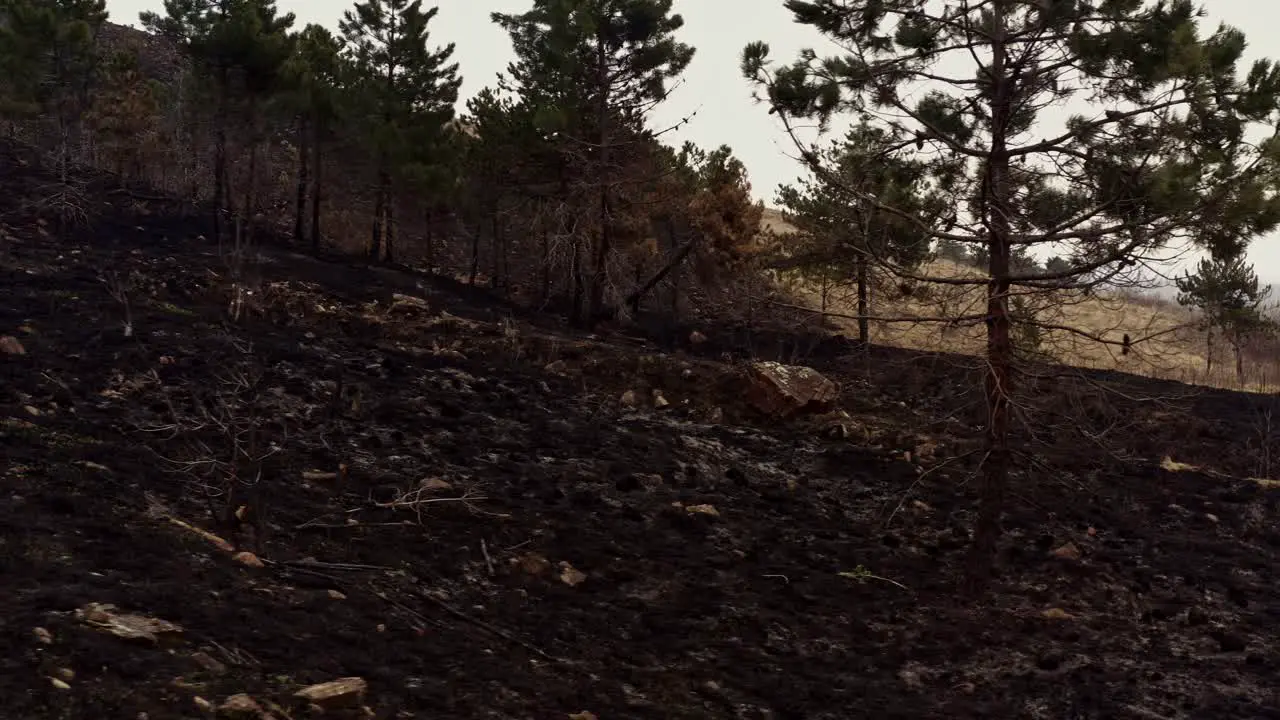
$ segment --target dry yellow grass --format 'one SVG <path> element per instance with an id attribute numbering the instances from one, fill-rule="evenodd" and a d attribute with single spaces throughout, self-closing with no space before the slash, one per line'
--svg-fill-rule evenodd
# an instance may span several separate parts
<path id="1" fill-rule="evenodd" d="M 1024 300 L 1039 322 L 1048 325 L 1039 331 L 1039 348 L 1053 360 L 1072 366 L 1117 370 L 1153 377 L 1221 387 L 1239 388 L 1233 363 L 1226 348 L 1215 348 L 1213 372 L 1206 373 L 1206 337 L 1189 311 L 1166 299 L 1119 293 L 1099 293 L 1088 297 L 1063 294 L 1027 296 Z M 870 316 L 885 318 L 945 318 L 982 313 L 985 303 L 983 286 L 914 286 L 906 294 L 893 281 L 872 291 Z M 871 322 L 872 342 L 911 349 L 980 355 L 985 349 L 985 327 L 981 322 L 953 325 L 941 322 Z M 856 313 L 852 283 L 826 288 L 795 273 L 782 273 L 776 280 L 796 303 L 820 311 L 848 315 Z M 1272 391 L 1280 378 L 1280 361 L 1247 363 L 1245 390 Z M 947 277 L 979 276 L 977 270 L 938 260 L 922 270 L 923 275 Z M 761 229 L 782 235 L 793 230 L 777 209 L 766 209 Z M 857 331 L 854 319 L 832 316 L 831 321 L 850 332 Z M 1128 354 L 1122 353 L 1120 343 L 1126 334 L 1137 342 Z"/>

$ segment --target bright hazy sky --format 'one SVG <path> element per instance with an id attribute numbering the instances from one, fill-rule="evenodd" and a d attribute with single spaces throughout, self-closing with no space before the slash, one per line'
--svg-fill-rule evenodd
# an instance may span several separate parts
<path id="1" fill-rule="evenodd" d="M 789 62 L 802 47 L 814 47 L 821 55 L 833 47 L 807 28 L 793 23 L 781 0 L 675 0 L 675 10 L 685 18 L 680 38 L 698 49 L 682 85 L 654 118 L 654 128 L 670 127 L 696 111 L 691 121 L 678 132 L 664 136 L 674 142 L 689 139 L 706 148 L 728 143 L 748 167 L 756 196 L 770 203 L 778 184 L 794 180 L 800 172 L 797 163 L 788 157 L 794 148 L 764 107 L 752 103 L 750 85 L 741 77 L 737 64 L 744 44 L 761 39 L 771 44 L 773 58 Z M 438 4 L 441 11 L 430 27 L 432 44 L 457 43 L 455 58 L 464 77 L 462 101 L 493 81 L 510 60 L 510 47 L 506 35 L 488 19 L 491 12 L 519 12 L 533 5 L 531 0 L 424 0 L 424 5 Z M 1208 32 L 1220 21 L 1243 29 L 1250 42 L 1249 59 L 1262 56 L 1280 58 L 1280 40 L 1273 29 L 1280 23 L 1280 5 L 1262 0 L 1204 0 L 1209 13 L 1204 29 Z M 281 10 L 297 14 L 299 27 L 308 22 L 320 23 L 336 31 L 338 19 L 354 0 L 277 0 Z M 1257 239 L 1250 254 L 1261 278 L 1280 283 L 1280 235 Z M 145 10 L 162 11 L 162 0 L 107 0 L 112 22 L 138 25 L 138 14 Z"/>

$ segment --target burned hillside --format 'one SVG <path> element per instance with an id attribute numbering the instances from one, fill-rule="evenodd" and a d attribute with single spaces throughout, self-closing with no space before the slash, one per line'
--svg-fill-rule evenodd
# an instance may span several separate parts
<path id="1" fill-rule="evenodd" d="M 846 717 L 1257 718 L 1280 714 L 1269 684 L 1280 658 L 1280 604 L 1267 582 L 1278 571 L 1277 484 L 1266 479 L 1270 399 L 1117 376 L 1043 374 L 1040 403 L 1062 415 L 1056 431 L 1020 440 L 1032 455 L 1015 471 L 993 587 L 979 604 L 956 592 L 973 527 L 980 407 L 972 402 L 972 360 L 828 342 L 763 329 L 701 324 L 699 342 L 664 349 L 639 334 L 574 331 L 557 318 L 529 313 L 475 288 L 405 269 L 314 258 L 280 243 L 263 245 L 251 297 L 237 295 L 206 220 L 177 212 L 172 204 L 113 195 L 105 178 L 93 197 L 93 222 L 64 231 L 29 202 L 51 178 L 10 151 L 0 169 L 3 196 L 0 428 L 5 492 L 0 497 L 4 714 L 13 717 L 304 717 L 322 707 L 325 717 L 834 718 Z M 755 359 L 807 364 L 840 384 L 836 408 L 783 421 L 745 405 L 744 366 Z M 226 522 L 228 477 L 253 473 L 244 523 Z"/>

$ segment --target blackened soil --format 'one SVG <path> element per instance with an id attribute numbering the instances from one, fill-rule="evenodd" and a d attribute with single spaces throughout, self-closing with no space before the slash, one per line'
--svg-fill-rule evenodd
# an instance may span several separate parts
<path id="1" fill-rule="evenodd" d="M 878 350 L 815 354 L 810 361 L 844 383 L 844 425 L 761 423 L 740 406 L 736 372 L 714 351 L 665 353 L 625 337 L 587 337 L 528 322 L 480 295 L 402 272 L 354 267 L 275 250 L 267 254 L 253 308 L 231 320 L 226 268 L 195 226 L 102 204 L 98 224 L 65 240 L 21 208 L 29 186 L 12 164 L 3 170 L 7 210 L 0 259 L 0 335 L 15 335 L 28 353 L 0 358 L 0 717 L 195 719 L 198 697 L 216 704 L 240 692 L 303 718 L 290 696 L 304 685 L 355 675 L 369 682 L 364 704 L 380 718 L 565 718 L 584 711 L 601 718 L 1280 718 L 1273 681 L 1280 669 L 1278 490 L 1250 477 L 1264 460 L 1259 400 L 1110 377 L 1045 382 L 1056 403 L 1120 431 L 1090 444 L 1064 427 L 1026 439 L 1038 449 L 1020 461 L 995 586 L 980 602 L 955 593 L 973 521 L 973 416 L 963 361 Z M 267 509 L 262 569 L 245 566 L 171 519 L 212 530 L 211 509 L 234 438 L 213 421 L 235 405 L 234 420 L 258 426 L 253 452 L 267 457 L 252 502 Z M 93 601 L 180 624 L 184 634 L 166 645 L 127 642 L 77 622 L 71 612 Z M 651 389 L 661 388 L 671 407 L 651 408 Z M 448 483 L 418 496 L 408 495 L 430 478 Z M 636 390 L 639 408 L 618 403 L 625 389 Z M 425 301 L 394 306 L 396 293 Z M 1079 559 L 1051 554 L 1071 544 Z M 345 482 L 324 475 L 344 464 Z M 1094 402 L 1105 391 L 1129 400 Z"/>

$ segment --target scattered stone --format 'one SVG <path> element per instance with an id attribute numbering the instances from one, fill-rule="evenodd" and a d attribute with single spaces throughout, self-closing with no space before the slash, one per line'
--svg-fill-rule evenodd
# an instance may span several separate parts
<path id="1" fill-rule="evenodd" d="M 1220 522 L 1220 518 L 1216 515 L 1211 513 L 1206 513 L 1205 518 L 1210 522 L 1216 524 Z"/>
<path id="2" fill-rule="evenodd" d="M 55 677 L 69 683 L 75 679 L 76 674 L 72 668 L 58 668 L 54 673 Z"/>
<path id="3" fill-rule="evenodd" d="M 712 408 L 708 415 L 707 422 L 714 424 L 719 424 L 723 422 L 724 418 L 723 408 L 717 407 Z"/>
<path id="4" fill-rule="evenodd" d="M 670 405 L 669 401 L 664 396 L 661 390 L 657 389 L 653 389 L 652 395 L 654 407 L 660 409 L 664 408 Z"/>
<path id="5" fill-rule="evenodd" d="M 684 509 L 689 513 L 703 515 L 714 517 L 718 517 L 721 515 L 716 508 L 709 504 L 699 504 L 688 506 Z"/>
<path id="6" fill-rule="evenodd" d="M 394 313 L 400 311 L 427 311 L 429 307 L 426 301 L 420 298 L 405 295 L 396 293 L 392 297 L 392 303 L 388 311 Z"/>
<path id="7" fill-rule="evenodd" d="M 342 600 L 346 600 L 347 596 L 343 593 L 335 589 L 331 589 L 326 592 L 331 599 L 340 601 Z"/>
<path id="8" fill-rule="evenodd" d="M 246 551 L 242 551 L 234 554 L 232 559 L 237 562 L 248 567 L 257 568 L 264 568 L 265 564 L 256 554 Z"/>
<path id="9" fill-rule="evenodd" d="M 754 363 L 750 366 L 748 377 L 747 401 L 762 412 L 772 417 L 783 418 L 806 413 L 819 413 L 829 411 L 838 396 L 839 388 L 835 383 L 811 368 L 800 366 L 790 366 L 771 361 Z"/>
<path id="10" fill-rule="evenodd" d="M 563 360 L 556 360 L 549 363 L 543 368 L 546 372 L 558 375 L 564 375 L 568 373 L 568 364 Z"/>
<path id="11" fill-rule="evenodd" d="M 453 489 L 452 485 L 443 479 L 435 477 L 425 479 L 420 486 L 423 490 L 432 491 L 449 491 Z"/>
<path id="12" fill-rule="evenodd" d="M 53 687 L 60 690 L 70 690 L 71 686 L 66 682 L 58 678 L 54 677 L 50 677 L 49 679 Z"/>
<path id="13" fill-rule="evenodd" d="M 218 675 L 224 674 L 227 670 L 227 666 L 207 653 L 201 651 L 197 651 L 191 655 L 191 659 L 204 670 L 213 674 Z"/>
<path id="14" fill-rule="evenodd" d="M 924 689 L 924 683 L 918 671 L 905 668 L 899 671 L 898 676 L 899 680 L 910 690 L 917 691 Z"/>
<path id="15" fill-rule="evenodd" d="M 326 710 L 330 710 L 339 707 L 349 707 L 359 705 L 367 689 L 367 682 L 361 677 L 346 677 L 310 686 L 295 693 L 294 697 L 305 703 L 316 705 Z"/>
<path id="16" fill-rule="evenodd" d="M 30 415 L 34 417 L 38 417 L 41 415 L 41 411 L 37 408 L 30 405 L 24 406 L 24 411 Z"/>
<path id="17" fill-rule="evenodd" d="M 563 561 L 560 564 L 560 580 L 567 585 L 574 587 L 586 581 L 588 576 L 575 568 L 567 562 Z"/>
<path id="18" fill-rule="evenodd" d="M 637 406 L 638 400 L 636 393 L 632 390 L 628 390 L 620 397 L 620 403 L 625 407 L 629 407 L 633 408 Z"/>
<path id="19" fill-rule="evenodd" d="M 593 713 L 586 711 L 582 711 L 580 712 L 568 714 L 568 720 L 598 720 L 598 717 Z"/>
<path id="20" fill-rule="evenodd" d="M 551 565 L 550 561 L 545 557 L 539 554 L 533 553 L 529 553 L 520 557 L 516 562 L 523 571 L 531 575 L 540 575 L 546 572 L 550 569 Z"/>
<path id="21" fill-rule="evenodd" d="M 127 640 L 143 640 L 156 644 L 161 638 L 182 634 L 182 626 L 160 619 L 133 614 L 119 613 L 114 605 L 95 603 L 90 603 L 74 612 L 77 620 L 89 626 Z"/>
<path id="22" fill-rule="evenodd" d="M 218 713 L 229 718 L 248 720 L 259 720 L 267 716 L 266 710 L 248 694 L 240 693 L 228 697 L 218 708 Z"/>
<path id="23" fill-rule="evenodd" d="M 1047 620 L 1060 621 L 1065 621 L 1074 619 L 1072 615 L 1063 609 L 1057 607 L 1053 607 L 1042 611 L 1041 616 Z"/>
<path id="24" fill-rule="evenodd" d="M 193 702 L 202 713 L 212 714 L 215 710 L 212 702 L 200 696 L 193 696 Z"/>
<path id="25" fill-rule="evenodd" d="M 1051 551 L 1050 555 L 1061 560 L 1074 561 L 1079 561 L 1082 556 L 1080 549 L 1073 542 L 1069 542 Z"/>
<path id="26" fill-rule="evenodd" d="M 32 632 L 38 642 L 45 645 L 52 645 L 54 641 L 52 634 L 46 628 L 40 627 L 35 627 Z"/>
<path id="27" fill-rule="evenodd" d="M 695 346 L 703 344 L 707 341 L 707 337 L 702 333 L 694 329 L 689 336 L 689 343 Z"/>
<path id="28" fill-rule="evenodd" d="M 337 480 L 340 475 L 336 472 L 332 472 L 317 470 L 310 470 L 302 472 L 302 479 L 309 482 L 318 483 L 330 483 Z"/>
<path id="29" fill-rule="evenodd" d="M 7 335 L 5 336 L 0 336 L 0 353 L 7 355 L 26 355 L 26 350 L 17 338 Z"/>

